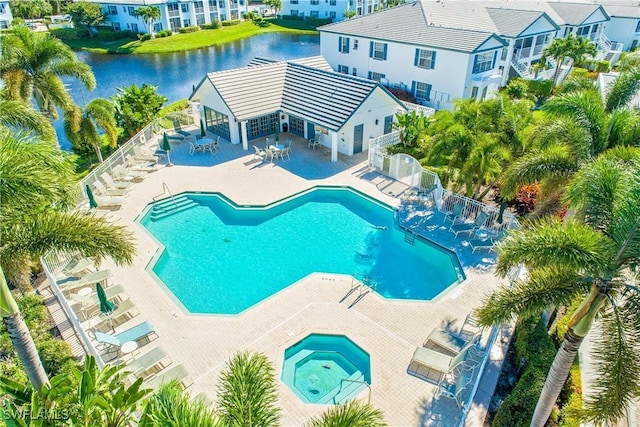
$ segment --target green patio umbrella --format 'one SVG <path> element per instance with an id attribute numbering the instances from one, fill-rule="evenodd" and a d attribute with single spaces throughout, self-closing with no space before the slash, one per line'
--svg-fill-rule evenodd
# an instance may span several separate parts
<path id="1" fill-rule="evenodd" d="M 108 300 L 104 289 L 100 283 L 96 283 L 96 289 L 97 295 L 99 302 L 99 306 L 101 313 L 102 313 L 109 317 L 111 327 L 113 330 L 112 318 L 111 320 L 110 314 L 118 307 L 114 303 Z"/>
<path id="2" fill-rule="evenodd" d="M 200 120 L 200 126 L 201 136 L 202 138 L 206 137 L 206 132 L 204 124 L 202 120 Z"/>
<path id="3" fill-rule="evenodd" d="M 171 146 L 167 135 L 164 131 L 162 142 L 160 146 L 161 149 L 166 151 L 167 155 L 167 166 L 173 166 L 170 159 L 170 155 L 169 153 L 171 149 Z"/>
<path id="4" fill-rule="evenodd" d="M 90 187 L 87 183 L 86 186 L 85 186 L 87 198 L 89 199 L 89 207 L 90 209 L 97 208 L 98 206 L 94 196 Z"/>
<path id="5" fill-rule="evenodd" d="M 277 127 L 275 133 L 275 138 L 276 144 L 279 140 L 279 127 Z"/>
<path id="6" fill-rule="evenodd" d="M 497 220 L 498 224 L 502 224 L 504 220 L 504 214 L 506 207 L 506 202 L 507 201 L 503 200 L 501 202 L 499 213 Z"/>

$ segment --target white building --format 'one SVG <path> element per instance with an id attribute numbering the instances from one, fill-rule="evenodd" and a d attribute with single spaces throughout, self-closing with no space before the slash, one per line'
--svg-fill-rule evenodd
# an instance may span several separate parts
<path id="1" fill-rule="evenodd" d="M 640 43 L 640 8 L 637 4 L 633 5 L 618 5 L 605 3 L 604 6 L 611 18 L 610 22 L 606 27 L 604 32 L 609 39 L 613 42 L 621 43 L 624 51 L 635 50 Z"/>
<path id="2" fill-rule="evenodd" d="M 141 6 L 157 6 L 161 12 L 161 17 L 155 24 L 155 32 L 169 29 L 176 32 L 183 27 L 198 25 L 209 24 L 216 20 L 222 21 L 240 19 L 243 13 L 248 11 L 248 0 L 182 0 L 178 1 L 174 0 L 86 0 L 91 2 L 102 4 L 106 17 L 106 21 L 115 31 L 128 30 L 140 33 L 148 33 L 149 30 L 143 20 L 134 16 L 134 11 Z"/>
<path id="3" fill-rule="evenodd" d="M 207 129 L 232 143 L 241 144 L 246 151 L 254 144 L 263 145 L 266 137 L 278 132 L 289 132 L 307 139 L 318 138 L 321 145 L 331 148 L 331 161 L 337 161 L 338 154 L 351 155 L 368 149 L 369 139 L 391 132 L 395 113 L 399 111 L 406 111 L 406 107 L 378 82 L 333 72 L 322 58 L 315 57 L 288 62 L 254 61 L 247 67 L 208 74 L 200 83 L 189 99 L 200 103 L 200 114 Z"/>
<path id="4" fill-rule="evenodd" d="M 11 11 L 10 6 L 8 1 L 0 1 L 0 29 L 6 29 L 10 27 L 13 20 L 13 17 Z"/>
<path id="5" fill-rule="evenodd" d="M 492 32 L 471 28 L 465 29 L 433 22 L 431 8 L 442 7 L 439 3 L 424 1 L 392 8 L 373 14 L 320 27 L 321 37 L 321 53 L 330 65 L 338 72 L 367 78 L 410 91 L 419 103 L 438 109 L 451 109 L 453 99 L 473 97 L 479 99 L 492 96 L 498 89 L 501 77 L 498 67 L 499 59 L 508 42 Z"/>
<path id="6" fill-rule="evenodd" d="M 383 7 L 383 0 L 283 0 L 281 14 L 295 16 L 317 18 L 329 18 L 333 21 L 339 21 L 345 19 L 344 14 L 346 10 L 355 11 L 357 15 L 367 15 L 375 12 L 379 10 Z"/>

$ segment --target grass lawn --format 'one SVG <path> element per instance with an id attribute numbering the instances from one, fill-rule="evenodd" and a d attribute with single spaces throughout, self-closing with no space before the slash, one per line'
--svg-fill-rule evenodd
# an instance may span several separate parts
<path id="1" fill-rule="evenodd" d="M 72 48 L 92 51 L 100 53 L 130 53 L 141 54 L 174 52 L 190 50 L 222 44 L 260 34 L 278 32 L 305 34 L 318 34 L 315 28 L 302 21 L 295 21 L 276 19 L 268 20 L 268 25 L 259 26 L 250 21 L 246 21 L 234 26 L 228 26 L 213 30 L 202 30 L 192 33 L 181 34 L 177 33 L 169 37 L 152 39 L 142 42 L 138 40 L 128 39 L 106 42 L 95 39 L 69 40 L 63 41 Z"/>

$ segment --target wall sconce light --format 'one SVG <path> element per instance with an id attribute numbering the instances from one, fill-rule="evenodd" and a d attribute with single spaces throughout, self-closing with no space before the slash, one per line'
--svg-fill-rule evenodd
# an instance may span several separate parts
<path id="1" fill-rule="evenodd" d="M 285 119 L 285 115 L 281 115 L 281 120 L 284 120 Z"/>
<path id="2" fill-rule="evenodd" d="M 379 123 L 379 119 L 375 119 L 375 125 L 378 125 Z"/>

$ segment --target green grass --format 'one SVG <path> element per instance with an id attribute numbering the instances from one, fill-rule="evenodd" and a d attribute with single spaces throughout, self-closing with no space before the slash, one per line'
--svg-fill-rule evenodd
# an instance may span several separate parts
<path id="1" fill-rule="evenodd" d="M 315 28 L 301 21 L 273 19 L 268 21 L 267 25 L 259 26 L 250 21 L 246 21 L 234 26 L 228 26 L 213 30 L 202 30 L 192 33 L 181 34 L 177 33 L 169 37 L 159 38 L 142 42 L 138 40 L 128 39 L 106 42 L 95 39 L 69 40 L 64 42 L 74 49 L 79 49 L 102 53 L 131 53 L 140 54 L 163 53 L 185 51 L 223 44 L 260 34 L 277 32 L 301 34 L 318 34 Z"/>

